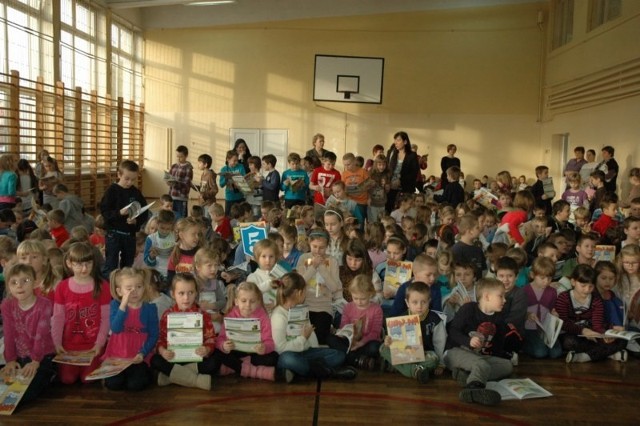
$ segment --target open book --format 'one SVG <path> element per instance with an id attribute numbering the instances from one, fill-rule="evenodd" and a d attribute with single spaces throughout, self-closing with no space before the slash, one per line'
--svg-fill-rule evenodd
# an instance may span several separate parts
<path id="1" fill-rule="evenodd" d="M 191 188 L 195 191 L 199 193 L 201 192 L 201 185 L 198 185 L 194 183 L 191 183 Z"/>
<path id="2" fill-rule="evenodd" d="M 86 378 L 87 381 L 94 380 L 98 380 L 107 378 L 115 376 L 122 372 L 132 364 L 132 359 L 123 359 L 109 358 L 104 361 L 98 368 L 89 374 Z"/>
<path id="3" fill-rule="evenodd" d="M 354 341 L 358 341 L 362 337 L 363 321 L 363 317 L 354 323 L 345 325 L 345 326 L 337 330 L 335 334 L 337 336 L 343 337 L 347 339 L 349 343 L 349 347 L 347 351 L 348 352 L 350 351 Z"/>
<path id="4" fill-rule="evenodd" d="M 499 198 L 492 193 L 486 188 L 482 187 L 474 192 L 473 200 L 484 207 L 493 210 L 497 209 Z"/>
<path id="5" fill-rule="evenodd" d="M 199 312 L 173 312 L 168 314 L 167 319 L 167 349 L 173 351 L 175 355 L 171 362 L 175 363 L 190 362 L 198 362 L 202 361 L 202 357 L 196 354 L 195 350 L 203 344 L 203 315 Z"/>
<path id="6" fill-rule="evenodd" d="M 168 183 L 176 183 L 178 182 L 176 178 L 167 171 L 164 171 L 163 179 Z"/>
<path id="7" fill-rule="evenodd" d="M 245 177 L 245 176 L 239 174 L 235 174 L 231 176 L 231 179 L 236 187 L 237 188 L 243 193 L 246 195 L 254 193 L 253 192 L 253 190 L 247 181 Z"/>
<path id="8" fill-rule="evenodd" d="M 392 365 L 420 362 L 424 361 L 425 357 L 423 344 L 420 323 L 420 319 L 418 315 L 403 316 L 388 318 L 386 320 L 388 334 L 392 340 L 390 349 Z"/>
<path id="9" fill-rule="evenodd" d="M 129 217 L 130 219 L 134 219 L 138 217 L 145 212 L 155 204 L 155 201 L 143 207 L 142 208 L 140 204 L 138 201 L 134 201 L 129 204 L 130 205 L 125 206 L 129 213 Z"/>
<path id="10" fill-rule="evenodd" d="M 235 346 L 235 350 L 248 353 L 256 353 L 255 347 L 261 343 L 261 332 L 259 319 L 255 318 L 224 318 L 225 329 L 227 336 L 227 338 L 233 342 Z"/>
<path id="11" fill-rule="evenodd" d="M 636 332 L 623 330 L 616 330 L 610 329 L 598 337 L 603 338 L 610 338 L 630 340 L 640 339 L 640 332 Z"/>
<path id="12" fill-rule="evenodd" d="M 80 366 L 89 366 L 96 354 L 92 351 L 85 352 L 71 352 L 59 353 L 53 358 L 53 362 L 71 365 Z"/>
<path id="13" fill-rule="evenodd" d="M 540 322 L 536 316 L 535 322 L 543 333 L 543 340 L 546 346 L 550 348 L 554 346 L 561 331 L 563 323 L 563 320 L 552 314 L 548 313 L 545 318 L 544 322 Z"/>
<path id="14" fill-rule="evenodd" d="M 521 379 L 511 379 L 507 378 L 496 382 L 486 382 L 486 388 L 500 393 L 502 400 L 525 399 L 540 398 L 554 396 L 552 394 L 529 378 Z"/>
<path id="15" fill-rule="evenodd" d="M 412 262 L 408 261 L 401 261 L 387 260 L 387 267 L 385 273 L 384 286 L 395 291 L 405 282 L 412 278 Z"/>

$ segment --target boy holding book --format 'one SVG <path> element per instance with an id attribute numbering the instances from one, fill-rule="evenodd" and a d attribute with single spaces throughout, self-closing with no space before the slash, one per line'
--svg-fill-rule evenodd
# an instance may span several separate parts
<path id="1" fill-rule="evenodd" d="M 359 212 L 359 216 L 364 219 L 367 214 L 367 208 L 369 197 L 365 183 L 369 178 L 369 173 L 357 164 L 355 155 L 352 153 L 348 153 L 343 156 L 344 171 L 342 174 L 342 179 L 345 183 L 345 188 L 347 196 L 357 204 L 357 208 Z M 364 220 L 362 220 L 360 224 L 364 225 Z"/>
<path id="2" fill-rule="evenodd" d="M 444 358 L 445 364 L 452 372 L 453 376 L 464 388 L 459 394 L 459 399 L 465 402 L 486 405 L 497 405 L 501 400 L 500 393 L 484 388 L 488 380 L 498 380 L 509 376 L 513 369 L 511 361 L 512 353 L 519 349 L 520 337 L 515 329 L 508 326 L 501 314 L 505 301 L 505 289 L 503 283 L 495 279 L 483 278 L 477 285 L 478 302 L 467 303 L 461 307 L 449 325 L 446 354 Z"/>
<path id="3" fill-rule="evenodd" d="M 280 199 L 279 196 L 281 183 L 280 174 L 275 168 L 277 161 L 276 157 L 272 154 L 267 154 L 262 157 L 262 163 L 263 177 L 262 183 L 263 201 L 271 201 L 279 204 Z"/>
<path id="4" fill-rule="evenodd" d="M 443 312 L 447 315 L 448 321 L 452 320 L 456 312 L 465 304 L 477 301 L 477 290 L 475 284 L 475 269 L 472 264 L 465 262 L 454 262 L 453 271 L 454 269 L 454 277 L 456 285 L 452 288 L 451 292 L 443 302 Z"/>
<path id="5" fill-rule="evenodd" d="M 425 352 L 425 361 L 421 362 L 396 365 L 392 367 L 406 377 L 414 378 L 421 384 L 427 383 L 431 373 L 440 376 L 444 369 L 443 357 L 447 336 L 445 321 L 441 314 L 429 309 L 431 298 L 431 289 L 425 282 L 415 281 L 410 283 L 406 289 L 406 296 L 405 301 L 407 315 L 418 315 L 420 319 L 420 324 L 423 348 Z M 383 344 L 380 348 L 380 353 L 387 365 L 391 365 L 391 348 L 392 340 L 390 336 L 386 336 Z"/>
<path id="6" fill-rule="evenodd" d="M 295 153 L 290 153 L 287 158 L 289 169 L 282 174 L 282 179 L 281 188 L 284 193 L 285 209 L 290 209 L 296 205 L 304 205 L 309 184 L 309 177 L 306 171 L 300 169 L 300 164 L 301 160 L 299 154 Z"/>
<path id="7" fill-rule="evenodd" d="M 218 192 L 218 187 L 216 181 L 216 175 L 211 168 L 213 158 L 208 154 L 203 154 L 198 157 L 198 169 L 202 172 L 200 181 L 200 185 L 198 189 L 200 203 L 205 213 L 205 217 L 210 218 L 208 212 L 208 207 L 216 201 L 216 196 Z"/>
<path id="8" fill-rule="evenodd" d="M 591 201 L 590 199 L 590 211 L 592 216 L 596 209 L 601 207 L 601 203 L 604 197 L 607 192 L 605 186 L 605 173 L 600 170 L 596 170 L 591 173 L 590 180 L 591 185 L 595 190 L 593 196 Z"/>
<path id="9" fill-rule="evenodd" d="M 341 180 L 341 173 L 335 169 L 336 155 L 328 151 L 322 159 L 322 166 L 314 169 L 309 187 L 311 190 L 315 191 L 314 196 L 314 203 L 323 207 L 331 194 L 331 188 L 333 183 Z"/>
<path id="10" fill-rule="evenodd" d="M 442 311 L 442 306 L 441 293 L 438 285 L 435 285 L 438 269 L 436 260 L 423 252 L 414 259 L 412 269 L 413 275 L 412 279 L 402 284 L 398 289 L 394 298 L 393 304 L 389 312 L 389 316 L 396 316 L 403 315 L 407 308 L 406 301 L 406 296 L 407 288 L 414 282 L 424 282 L 430 289 L 430 300 L 429 309 L 437 311 Z"/>
<path id="11" fill-rule="evenodd" d="M 193 167 L 187 160 L 189 152 L 186 146 L 181 145 L 176 148 L 176 154 L 177 162 L 172 165 L 169 173 L 171 178 L 166 181 L 170 189 L 169 192 L 173 200 L 173 209 L 177 219 L 187 217 L 188 213 L 187 205 L 193 177 Z"/>
<path id="12" fill-rule="evenodd" d="M 220 176 L 220 187 L 225 187 L 225 208 L 224 212 L 226 216 L 230 216 L 231 208 L 234 204 L 239 204 L 245 201 L 245 196 L 233 179 L 234 175 L 244 176 L 246 173 L 244 166 L 239 161 L 238 153 L 234 150 L 229 150 L 226 154 L 226 164 L 222 168 L 219 174 Z"/>
<path id="13" fill-rule="evenodd" d="M 136 245 L 135 234 L 148 219 L 148 210 L 136 218 L 130 218 L 128 206 L 131 202 L 136 201 L 143 207 L 147 204 L 144 197 L 138 188 L 133 185 L 138 180 L 139 166 L 131 160 L 123 160 L 120 164 L 118 170 L 118 181 L 110 185 L 105 192 L 99 206 L 101 213 L 104 218 L 107 232 L 105 247 L 105 262 L 103 268 L 103 276 L 108 277 L 112 270 L 132 265 L 135 257 Z"/>

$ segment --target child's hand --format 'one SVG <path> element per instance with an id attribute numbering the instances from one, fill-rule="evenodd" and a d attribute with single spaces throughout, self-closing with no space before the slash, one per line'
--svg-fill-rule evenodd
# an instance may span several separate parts
<path id="1" fill-rule="evenodd" d="M 392 345 L 393 340 L 390 336 L 386 335 L 383 344 L 388 347 Z"/>
<path id="2" fill-rule="evenodd" d="M 152 261 L 153 260 L 158 256 L 158 251 L 156 247 L 151 247 L 151 249 L 149 251 L 149 257 Z"/>
<path id="3" fill-rule="evenodd" d="M 306 338 L 304 339 L 309 339 L 314 330 L 315 329 L 313 325 L 309 324 L 305 324 L 302 331 L 302 335 Z"/>
<path id="4" fill-rule="evenodd" d="M 232 281 L 232 277 L 228 272 L 224 271 L 223 273 L 222 271 L 220 275 L 222 279 L 223 280 L 228 283 L 231 281 Z"/>
<path id="5" fill-rule="evenodd" d="M 209 355 L 209 348 L 208 348 L 204 346 L 197 347 L 195 351 L 196 355 L 203 357 L 203 358 Z"/>
<path id="6" fill-rule="evenodd" d="M 16 372 L 16 370 L 20 368 L 20 366 L 17 361 L 11 361 L 5 365 L 5 367 L 0 370 L 0 374 L 5 377 L 10 377 L 15 376 Z"/>
<path id="7" fill-rule="evenodd" d="M 482 340 L 479 337 L 475 336 L 473 337 L 472 337 L 469 344 L 471 348 L 478 349 L 482 348 L 483 344 Z"/>
<path id="8" fill-rule="evenodd" d="M 133 364 L 140 364 L 144 359 L 143 355 L 140 353 L 139 353 L 132 359 Z"/>
<path id="9" fill-rule="evenodd" d="M 121 216 L 128 216 L 129 212 L 130 211 L 126 208 L 122 208 L 119 212 Z"/>
<path id="10" fill-rule="evenodd" d="M 465 304 L 471 302 L 471 300 L 469 296 L 466 296 L 462 298 L 462 300 L 461 304 Z"/>
<path id="11" fill-rule="evenodd" d="M 535 321 L 537 318 L 536 314 L 531 312 L 527 314 L 527 320 L 535 322 Z"/>
<path id="12" fill-rule="evenodd" d="M 233 350 L 235 349 L 235 345 L 233 341 L 229 340 L 226 340 L 223 345 L 223 351 L 228 354 L 229 353 Z"/>
<path id="13" fill-rule="evenodd" d="M 444 372 L 445 367 L 443 366 L 439 366 L 435 368 L 434 373 L 435 376 L 441 376 Z"/>
<path id="14" fill-rule="evenodd" d="M 128 218 L 126 221 L 127 224 L 132 225 L 136 223 L 136 218 Z"/>
<path id="15" fill-rule="evenodd" d="M 448 298 L 446 303 L 447 303 L 454 306 L 460 304 L 460 297 L 458 293 L 454 293 Z"/>
<path id="16" fill-rule="evenodd" d="M 211 318 L 212 322 L 222 322 L 223 318 L 223 316 L 218 312 L 213 312 L 215 313 L 211 313 Z"/>
<path id="17" fill-rule="evenodd" d="M 166 361 L 170 361 L 173 360 L 175 356 L 175 352 L 162 347 L 158 349 L 160 354 Z"/>
<path id="18" fill-rule="evenodd" d="M 601 337 L 600 333 L 598 333 L 588 328 L 583 328 L 581 334 L 585 336 L 588 339 L 594 341 L 596 341 L 597 338 Z"/>
<path id="19" fill-rule="evenodd" d="M 260 355 L 264 355 L 266 350 L 264 343 L 261 343 L 254 346 L 254 348 L 255 352 Z"/>
<path id="20" fill-rule="evenodd" d="M 61 354 L 67 353 L 66 352 L 66 351 L 63 347 L 63 346 L 59 345 L 61 346 L 56 346 L 56 353 Z"/>
<path id="21" fill-rule="evenodd" d="M 96 344 L 91 350 L 92 353 L 93 351 L 95 355 L 93 356 L 96 356 L 100 354 L 102 350 L 102 346 L 98 344 Z"/>
<path id="22" fill-rule="evenodd" d="M 383 289 L 383 295 L 384 299 L 390 299 L 394 298 L 396 292 L 392 289 L 386 287 L 384 288 Z"/>

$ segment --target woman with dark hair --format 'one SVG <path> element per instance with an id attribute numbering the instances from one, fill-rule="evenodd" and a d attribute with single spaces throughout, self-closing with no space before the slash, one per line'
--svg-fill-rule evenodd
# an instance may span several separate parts
<path id="1" fill-rule="evenodd" d="M 251 153 L 247 144 L 245 140 L 239 137 L 235 142 L 233 150 L 238 154 L 238 162 L 242 165 L 245 170 L 245 173 L 249 173 L 249 167 L 248 160 L 250 156 L 251 158 Z"/>
<path id="2" fill-rule="evenodd" d="M 408 135 L 405 131 L 401 131 L 394 134 L 394 141 L 387 154 L 389 167 L 391 174 L 391 188 L 387 196 L 386 210 L 389 213 L 395 209 L 396 196 L 400 193 L 414 194 L 415 190 L 416 178 L 419 170 L 419 166 L 417 154 L 411 150 L 411 143 Z"/>
<path id="3" fill-rule="evenodd" d="M 456 144 L 449 144 L 447 147 L 447 155 L 441 158 L 441 164 L 442 173 L 441 178 L 441 189 L 445 188 L 449 182 L 447 178 L 447 170 L 451 167 L 455 166 L 461 169 L 460 159 L 455 156 L 457 149 Z"/>

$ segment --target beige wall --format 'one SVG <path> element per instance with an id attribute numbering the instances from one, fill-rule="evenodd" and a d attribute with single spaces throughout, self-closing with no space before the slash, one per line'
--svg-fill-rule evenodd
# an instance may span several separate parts
<path id="1" fill-rule="evenodd" d="M 457 143 L 464 170 L 470 175 L 489 174 L 508 168 L 517 174 L 532 175 L 532 168 L 544 159 L 540 126 L 537 122 L 542 34 L 536 23 L 539 4 L 506 7 L 314 20 L 223 28 L 147 31 L 146 36 L 146 109 L 150 126 L 173 129 L 173 146 L 184 144 L 190 147 L 192 162 L 203 151 L 213 154 L 215 168 L 221 168 L 228 145 L 228 129 L 233 128 L 289 128 L 289 151 L 304 152 L 310 147 L 310 137 L 317 132 L 325 133 L 327 147 L 341 154 L 350 151 L 367 156 L 373 144 L 390 145 L 394 131 L 406 130 L 421 153 L 429 153 L 431 158 L 429 173 L 440 174 L 439 161 L 449 143 Z M 385 57 L 383 104 L 374 105 L 313 102 L 313 68 L 315 54 Z M 157 161 L 147 163 L 146 194 L 152 196 L 165 191 L 165 187 L 157 184 L 158 170 L 167 166 Z M 147 152 L 162 150 L 160 141 L 147 139 Z"/>

